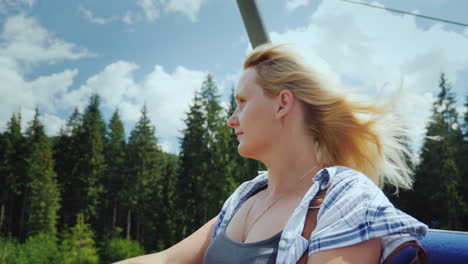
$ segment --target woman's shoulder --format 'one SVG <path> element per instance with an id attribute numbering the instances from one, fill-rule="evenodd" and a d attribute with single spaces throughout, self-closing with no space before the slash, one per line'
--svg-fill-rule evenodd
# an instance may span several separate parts
<path id="1" fill-rule="evenodd" d="M 319 171 L 313 180 L 317 183 L 320 189 L 327 189 L 326 198 L 324 202 L 328 202 L 330 204 L 334 204 L 337 200 L 341 200 L 350 202 L 350 199 L 364 203 L 377 198 L 386 198 L 386 197 L 378 186 L 364 174 L 354 169 L 342 166 L 326 167 Z"/>
<path id="2" fill-rule="evenodd" d="M 334 185 L 339 184 L 343 185 L 354 184 L 362 184 L 366 185 L 371 184 L 376 187 L 376 185 L 371 179 L 361 172 L 349 167 L 341 166 L 332 166 L 334 167 L 329 167 L 322 169 L 314 179 L 320 179 L 320 181 L 328 181 Z"/>
<path id="3" fill-rule="evenodd" d="M 329 186 L 328 188 L 327 195 L 338 196 L 345 199 L 350 196 L 358 197 L 363 201 L 368 201 L 375 198 L 379 197 L 383 198 L 385 196 L 381 189 L 368 177 L 362 173 L 354 169 L 342 166 L 334 166 L 336 167 L 325 168 L 326 172 L 323 177 L 329 179 L 325 179 L 326 183 L 324 184 L 322 181 L 321 185 L 325 185 Z"/>

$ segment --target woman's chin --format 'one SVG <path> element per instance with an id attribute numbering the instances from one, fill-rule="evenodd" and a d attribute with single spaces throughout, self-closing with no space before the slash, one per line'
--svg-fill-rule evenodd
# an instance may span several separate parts
<path id="1" fill-rule="evenodd" d="M 243 157 L 247 157 L 247 156 L 249 152 L 245 145 L 241 143 L 240 142 L 237 149 L 239 154 L 239 155 Z"/>
<path id="2" fill-rule="evenodd" d="M 238 152 L 240 156 L 247 158 L 256 159 L 256 156 L 254 152 L 246 146 L 244 144 L 240 143 L 238 146 Z"/>

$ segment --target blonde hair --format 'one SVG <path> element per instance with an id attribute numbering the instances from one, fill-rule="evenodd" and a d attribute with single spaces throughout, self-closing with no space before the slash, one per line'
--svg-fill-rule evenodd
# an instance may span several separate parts
<path id="1" fill-rule="evenodd" d="M 392 110 L 389 104 L 377 104 L 345 98 L 344 94 L 335 92 L 321 80 L 319 75 L 310 67 L 300 63 L 303 59 L 295 54 L 288 45 L 275 45 L 267 44 L 258 47 L 249 54 L 244 63 L 244 69 L 254 68 L 258 75 L 258 82 L 267 96 L 275 96 L 285 89 L 290 90 L 304 105 L 306 124 L 309 132 L 315 141 L 317 157 L 320 167 L 326 167 L 338 165 L 350 167 L 363 173 L 380 186 L 387 182 L 396 187 L 411 188 L 412 182 L 412 173 L 407 164 L 406 158 L 410 157 L 410 153 L 407 149 L 408 144 L 406 129 L 396 114 Z"/>

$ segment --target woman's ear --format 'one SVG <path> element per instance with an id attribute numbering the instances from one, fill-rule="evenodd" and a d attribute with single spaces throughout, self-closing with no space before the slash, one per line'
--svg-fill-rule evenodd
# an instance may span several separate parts
<path id="1" fill-rule="evenodd" d="M 293 106 L 294 102 L 294 96 L 291 91 L 290 91 L 286 89 L 281 91 L 277 97 L 278 108 L 277 111 L 276 118 L 279 119 L 287 115 L 291 110 Z"/>

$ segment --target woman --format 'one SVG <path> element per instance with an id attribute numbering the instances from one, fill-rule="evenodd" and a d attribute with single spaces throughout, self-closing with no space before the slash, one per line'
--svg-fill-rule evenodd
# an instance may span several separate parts
<path id="1" fill-rule="evenodd" d="M 214 218 L 189 237 L 165 251 L 128 260 L 121 263 L 293 263 L 300 261 L 304 263 L 381 263 L 399 246 L 405 242 L 422 238 L 427 231 L 427 227 L 413 218 L 394 208 L 377 186 L 387 182 L 397 187 L 411 188 L 411 173 L 405 162 L 407 141 L 404 128 L 386 106 L 354 102 L 328 88 L 316 72 L 301 63 L 302 59 L 294 54 L 287 45 L 263 45 L 252 51 L 245 61 L 244 70 L 236 92 L 237 108 L 227 122 L 234 131 L 239 141 L 238 150 L 240 155 L 259 160 L 269 169 L 250 181 L 242 184 L 226 201 L 220 214 Z M 309 208 L 318 194 L 326 195 L 321 205 Z M 306 228 L 312 232 L 310 239 L 303 238 Z M 320 206 L 312 219 L 309 213 Z"/>

